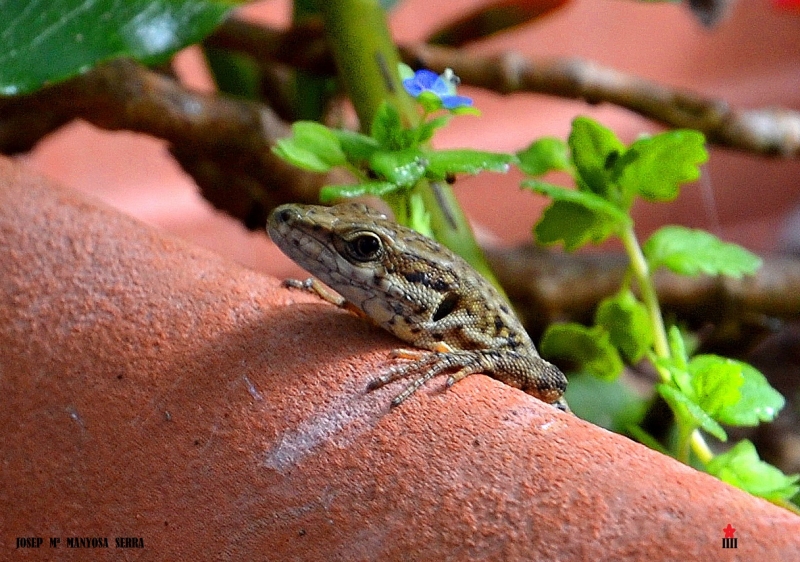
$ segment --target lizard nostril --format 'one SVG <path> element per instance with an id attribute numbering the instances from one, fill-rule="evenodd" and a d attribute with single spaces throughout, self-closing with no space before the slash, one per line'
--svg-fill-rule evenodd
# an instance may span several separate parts
<path id="1" fill-rule="evenodd" d="M 278 213 L 277 218 L 279 222 L 284 223 L 288 223 L 298 216 L 297 212 L 291 209 L 283 209 Z"/>

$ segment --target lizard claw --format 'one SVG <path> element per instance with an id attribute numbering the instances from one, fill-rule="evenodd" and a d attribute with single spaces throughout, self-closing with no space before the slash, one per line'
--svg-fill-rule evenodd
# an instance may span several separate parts
<path id="1" fill-rule="evenodd" d="M 368 391 L 374 390 L 392 382 L 409 376 L 412 372 L 421 370 L 426 367 L 432 366 L 437 360 L 436 353 L 402 349 L 396 349 L 391 352 L 391 357 L 412 360 L 412 362 L 407 364 L 394 367 L 369 382 L 367 386 Z"/>
<path id="2" fill-rule="evenodd" d="M 413 360 L 404 365 L 394 367 L 368 383 L 367 390 L 371 391 L 397 380 L 411 376 L 417 375 L 405 389 L 392 400 L 391 408 L 398 406 L 431 379 L 447 370 L 457 367 L 462 367 L 459 371 L 448 377 L 446 384 L 448 388 L 470 374 L 480 372 L 480 366 L 473 363 L 469 357 L 460 357 L 453 353 L 431 352 L 399 349 L 392 352 L 393 357 Z"/>

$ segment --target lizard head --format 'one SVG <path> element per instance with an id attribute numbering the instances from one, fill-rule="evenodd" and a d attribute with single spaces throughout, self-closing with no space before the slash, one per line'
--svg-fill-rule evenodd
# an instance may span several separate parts
<path id="1" fill-rule="evenodd" d="M 292 204 L 277 207 L 270 215 L 267 228 L 272 239 L 281 249 L 306 269 L 317 275 L 312 263 L 322 262 L 325 271 L 329 271 L 334 257 L 338 256 L 339 266 L 374 271 L 377 266 L 391 271 L 395 268 L 395 262 L 408 252 L 424 259 L 425 254 L 434 254 L 438 260 L 446 255 L 438 244 L 414 231 L 393 222 L 385 215 L 361 203 L 346 203 L 330 207 Z M 350 266 L 345 266 L 341 260 L 346 261 Z"/>

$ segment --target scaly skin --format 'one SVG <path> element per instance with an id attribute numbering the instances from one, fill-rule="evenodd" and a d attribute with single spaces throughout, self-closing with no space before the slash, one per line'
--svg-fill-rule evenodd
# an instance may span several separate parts
<path id="1" fill-rule="evenodd" d="M 449 372 L 448 386 L 471 374 L 484 373 L 566 410 L 562 396 L 567 381 L 562 372 L 540 357 L 529 337 L 505 300 L 491 284 L 461 258 L 448 249 L 410 229 L 388 220 L 386 216 L 361 204 L 349 203 L 330 207 L 290 204 L 278 207 L 270 215 L 267 228 L 272 239 L 284 253 L 340 295 L 333 295 L 312 278 L 305 282 L 289 281 L 290 285 L 313 290 L 335 304 L 356 309 L 376 324 L 409 344 L 429 351 L 397 350 L 395 356 L 413 360 L 395 368 L 369 383 L 372 390 L 395 380 L 415 375 L 412 383 L 392 401 L 392 406 L 397 406 L 427 381 L 439 374 Z"/>

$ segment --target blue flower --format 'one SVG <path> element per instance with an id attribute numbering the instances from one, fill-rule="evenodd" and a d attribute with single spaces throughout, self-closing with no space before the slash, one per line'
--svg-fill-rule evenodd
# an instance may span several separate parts
<path id="1" fill-rule="evenodd" d="M 412 97 L 417 98 L 422 94 L 426 92 L 430 92 L 442 101 L 442 107 L 449 110 L 471 106 L 473 102 L 471 98 L 463 96 L 456 95 L 456 87 L 459 82 L 458 77 L 448 68 L 441 76 L 432 71 L 426 69 L 422 69 L 415 72 L 413 76 L 405 79 L 402 82 L 404 88 Z"/>

